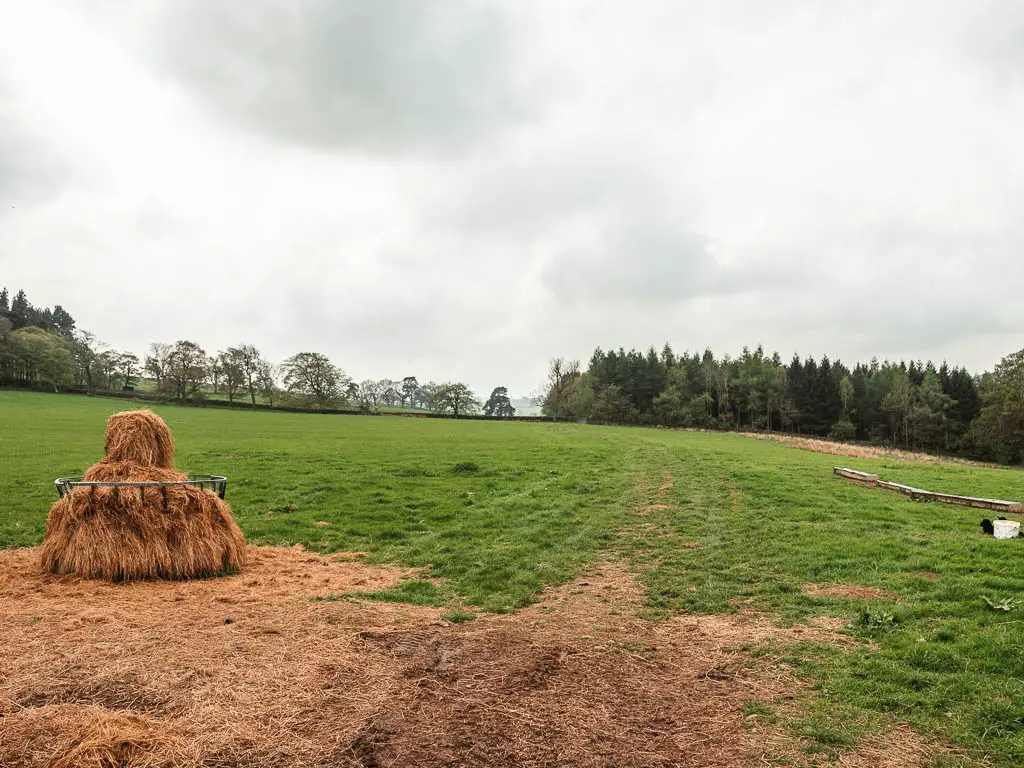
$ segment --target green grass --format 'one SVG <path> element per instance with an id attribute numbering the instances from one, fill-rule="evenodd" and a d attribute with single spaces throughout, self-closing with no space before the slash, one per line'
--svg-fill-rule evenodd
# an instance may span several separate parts
<path id="1" fill-rule="evenodd" d="M 531 603 L 545 586 L 567 580 L 614 538 L 623 514 L 621 500 L 632 485 L 631 452 L 622 441 L 591 440 L 580 445 L 578 428 L 559 425 L 249 412 L 157 405 L 176 435 L 176 464 L 181 470 L 222 474 L 229 478 L 227 498 L 249 541 L 258 544 L 302 544 L 315 551 L 371 551 L 373 559 L 426 568 L 465 604 L 491 611 L 508 611 Z M 0 546 L 33 545 L 42 538 L 47 510 L 54 500 L 53 478 L 80 474 L 102 455 L 104 423 L 111 413 L 133 407 L 129 401 L 0 391 Z"/>
<path id="2" fill-rule="evenodd" d="M 842 459 L 733 435 L 567 425 L 324 416 L 162 406 L 158 408 L 176 433 L 179 469 L 228 475 L 228 501 L 251 543 L 304 545 L 318 551 L 367 550 L 375 561 L 421 567 L 420 575 L 394 588 L 357 597 L 446 606 L 450 621 L 470 620 L 479 611 L 509 611 L 528 604 L 547 586 L 565 582 L 596 558 L 626 557 L 636 565 L 647 594 L 644 615 L 655 619 L 683 610 L 692 613 L 728 613 L 744 603 L 789 623 L 824 615 L 844 617 L 858 643 L 847 649 L 821 644 L 785 649 L 779 660 L 814 682 L 815 695 L 791 729 L 824 755 L 847 749 L 864 730 L 895 720 L 1008 766 L 1024 762 L 1024 539 L 1004 542 L 980 535 L 978 510 L 918 502 L 835 478 L 830 469 L 837 462 L 930 490 L 1024 500 L 1024 473 L 1017 470 Z M 56 476 L 78 474 L 102 454 L 104 419 L 130 403 L 70 396 L 0 392 L 0 546 L 32 545 L 41 539 Z M 806 595 L 808 583 L 870 586 L 893 592 L 896 598 L 869 601 Z M 652 504 L 667 505 L 637 517 L 635 512 Z"/>

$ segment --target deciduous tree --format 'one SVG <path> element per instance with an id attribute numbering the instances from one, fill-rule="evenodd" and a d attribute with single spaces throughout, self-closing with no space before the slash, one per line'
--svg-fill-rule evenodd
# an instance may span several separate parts
<path id="1" fill-rule="evenodd" d="M 480 407 L 480 403 L 468 386 L 460 382 L 448 382 L 439 386 L 433 396 L 434 408 L 442 412 L 452 413 L 455 417 L 466 414 L 478 413 Z"/>
<path id="2" fill-rule="evenodd" d="M 341 369 L 336 366 L 323 354 L 314 352 L 301 352 L 286 359 L 282 365 L 283 379 L 285 387 L 289 392 L 301 396 L 321 408 L 325 408 L 343 399 L 343 394 L 350 380 Z"/>
<path id="3" fill-rule="evenodd" d="M 209 360 L 205 351 L 197 343 L 187 340 L 179 340 L 172 346 L 167 354 L 163 382 L 166 392 L 178 400 L 196 399 L 202 395 L 202 387 L 207 381 L 209 370 Z"/>

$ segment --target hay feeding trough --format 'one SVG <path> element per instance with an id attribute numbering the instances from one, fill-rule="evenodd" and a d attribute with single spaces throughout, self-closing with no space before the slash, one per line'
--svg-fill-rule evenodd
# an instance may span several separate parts
<path id="1" fill-rule="evenodd" d="M 224 499 L 227 478 L 215 475 L 187 475 L 174 470 L 172 433 L 160 417 L 149 410 L 117 413 L 107 421 L 104 459 L 89 468 L 81 478 L 61 478 L 55 482 L 61 498 L 50 510 L 45 538 L 39 550 L 42 567 L 49 572 L 118 581 L 151 578 L 182 579 L 215 575 L 236 570 L 245 562 L 245 541 Z"/>

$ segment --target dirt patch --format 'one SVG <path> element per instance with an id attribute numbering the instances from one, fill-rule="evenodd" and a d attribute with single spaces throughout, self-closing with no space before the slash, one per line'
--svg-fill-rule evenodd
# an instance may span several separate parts
<path id="1" fill-rule="evenodd" d="M 251 549 L 249 565 L 238 576 L 182 583 L 159 582 L 115 584 L 41 575 L 29 550 L 0 552 L 0 759 L 0 764 L 42 768 L 120 766 L 265 767 L 302 766 L 725 766 L 744 765 L 761 750 L 744 732 L 743 705 L 751 699 L 791 696 L 803 688 L 786 666 L 742 652 L 743 645 L 842 640 L 829 626 L 777 627 L 758 615 L 678 617 L 654 624 L 635 616 L 643 598 L 633 574 L 606 564 L 549 593 L 543 602 L 514 614 L 486 616 L 464 625 L 440 622 L 438 609 L 366 601 L 309 601 L 307 596 L 390 587 L 410 571 L 318 556 L 294 549 Z"/>
<path id="2" fill-rule="evenodd" d="M 837 768 L 895 768 L 932 766 L 938 752 L 944 751 L 926 743 L 916 732 L 906 726 L 898 726 L 885 733 L 867 736 L 860 739 L 856 751 L 841 756 L 836 764 Z"/>
<path id="3" fill-rule="evenodd" d="M 822 627 L 835 632 L 845 629 L 849 624 L 848 620 L 843 618 L 830 616 L 813 617 L 810 621 L 810 626 L 815 627 Z"/>
<path id="4" fill-rule="evenodd" d="M 939 573 L 933 572 L 923 571 L 912 573 L 916 577 L 928 580 L 938 580 L 942 577 Z"/>
<path id="5" fill-rule="evenodd" d="M 880 446 L 846 443 L 828 440 L 773 433 L 744 432 L 739 434 L 747 437 L 778 442 L 794 448 L 833 455 L 869 459 L 891 459 L 910 462 L 989 467 L 994 465 L 953 457 L 940 456 Z"/>
<path id="6" fill-rule="evenodd" d="M 662 504 L 651 504 L 645 509 L 648 511 L 663 511 L 668 510 L 673 508 L 670 505 Z"/>
<path id="7" fill-rule="evenodd" d="M 847 597 L 863 599 L 895 599 L 899 596 L 893 592 L 876 588 L 844 584 L 826 586 L 808 585 L 803 592 L 809 596 L 832 597 Z"/>

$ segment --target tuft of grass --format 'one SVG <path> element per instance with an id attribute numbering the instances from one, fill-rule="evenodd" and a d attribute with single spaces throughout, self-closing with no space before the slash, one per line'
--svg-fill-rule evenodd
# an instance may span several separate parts
<path id="1" fill-rule="evenodd" d="M 332 593 L 326 596 L 311 598 L 315 601 L 329 601 L 351 599 L 362 599 L 389 602 L 394 602 L 425 606 L 442 607 L 448 604 L 450 595 L 433 583 L 428 581 L 410 579 L 402 581 L 395 587 L 387 590 L 365 591 L 355 591 L 339 594 Z"/>
<path id="2" fill-rule="evenodd" d="M 474 473 L 479 471 L 480 467 L 476 463 L 467 461 L 456 463 L 452 468 L 452 473 Z"/>
<path id="3" fill-rule="evenodd" d="M 743 707 L 743 715 L 746 717 L 756 717 L 763 722 L 770 724 L 776 723 L 779 719 L 775 709 L 766 702 L 759 700 L 752 700 L 745 703 Z"/>
<path id="4" fill-rule="evenodd" d="M 442 614 L 440 618 L 443 620 L 453 623 L 466 623 L 474 620 L 477 618 L 477 614 L 473 612 L 461 610 L 457 610 L 448 613 Z"/>

